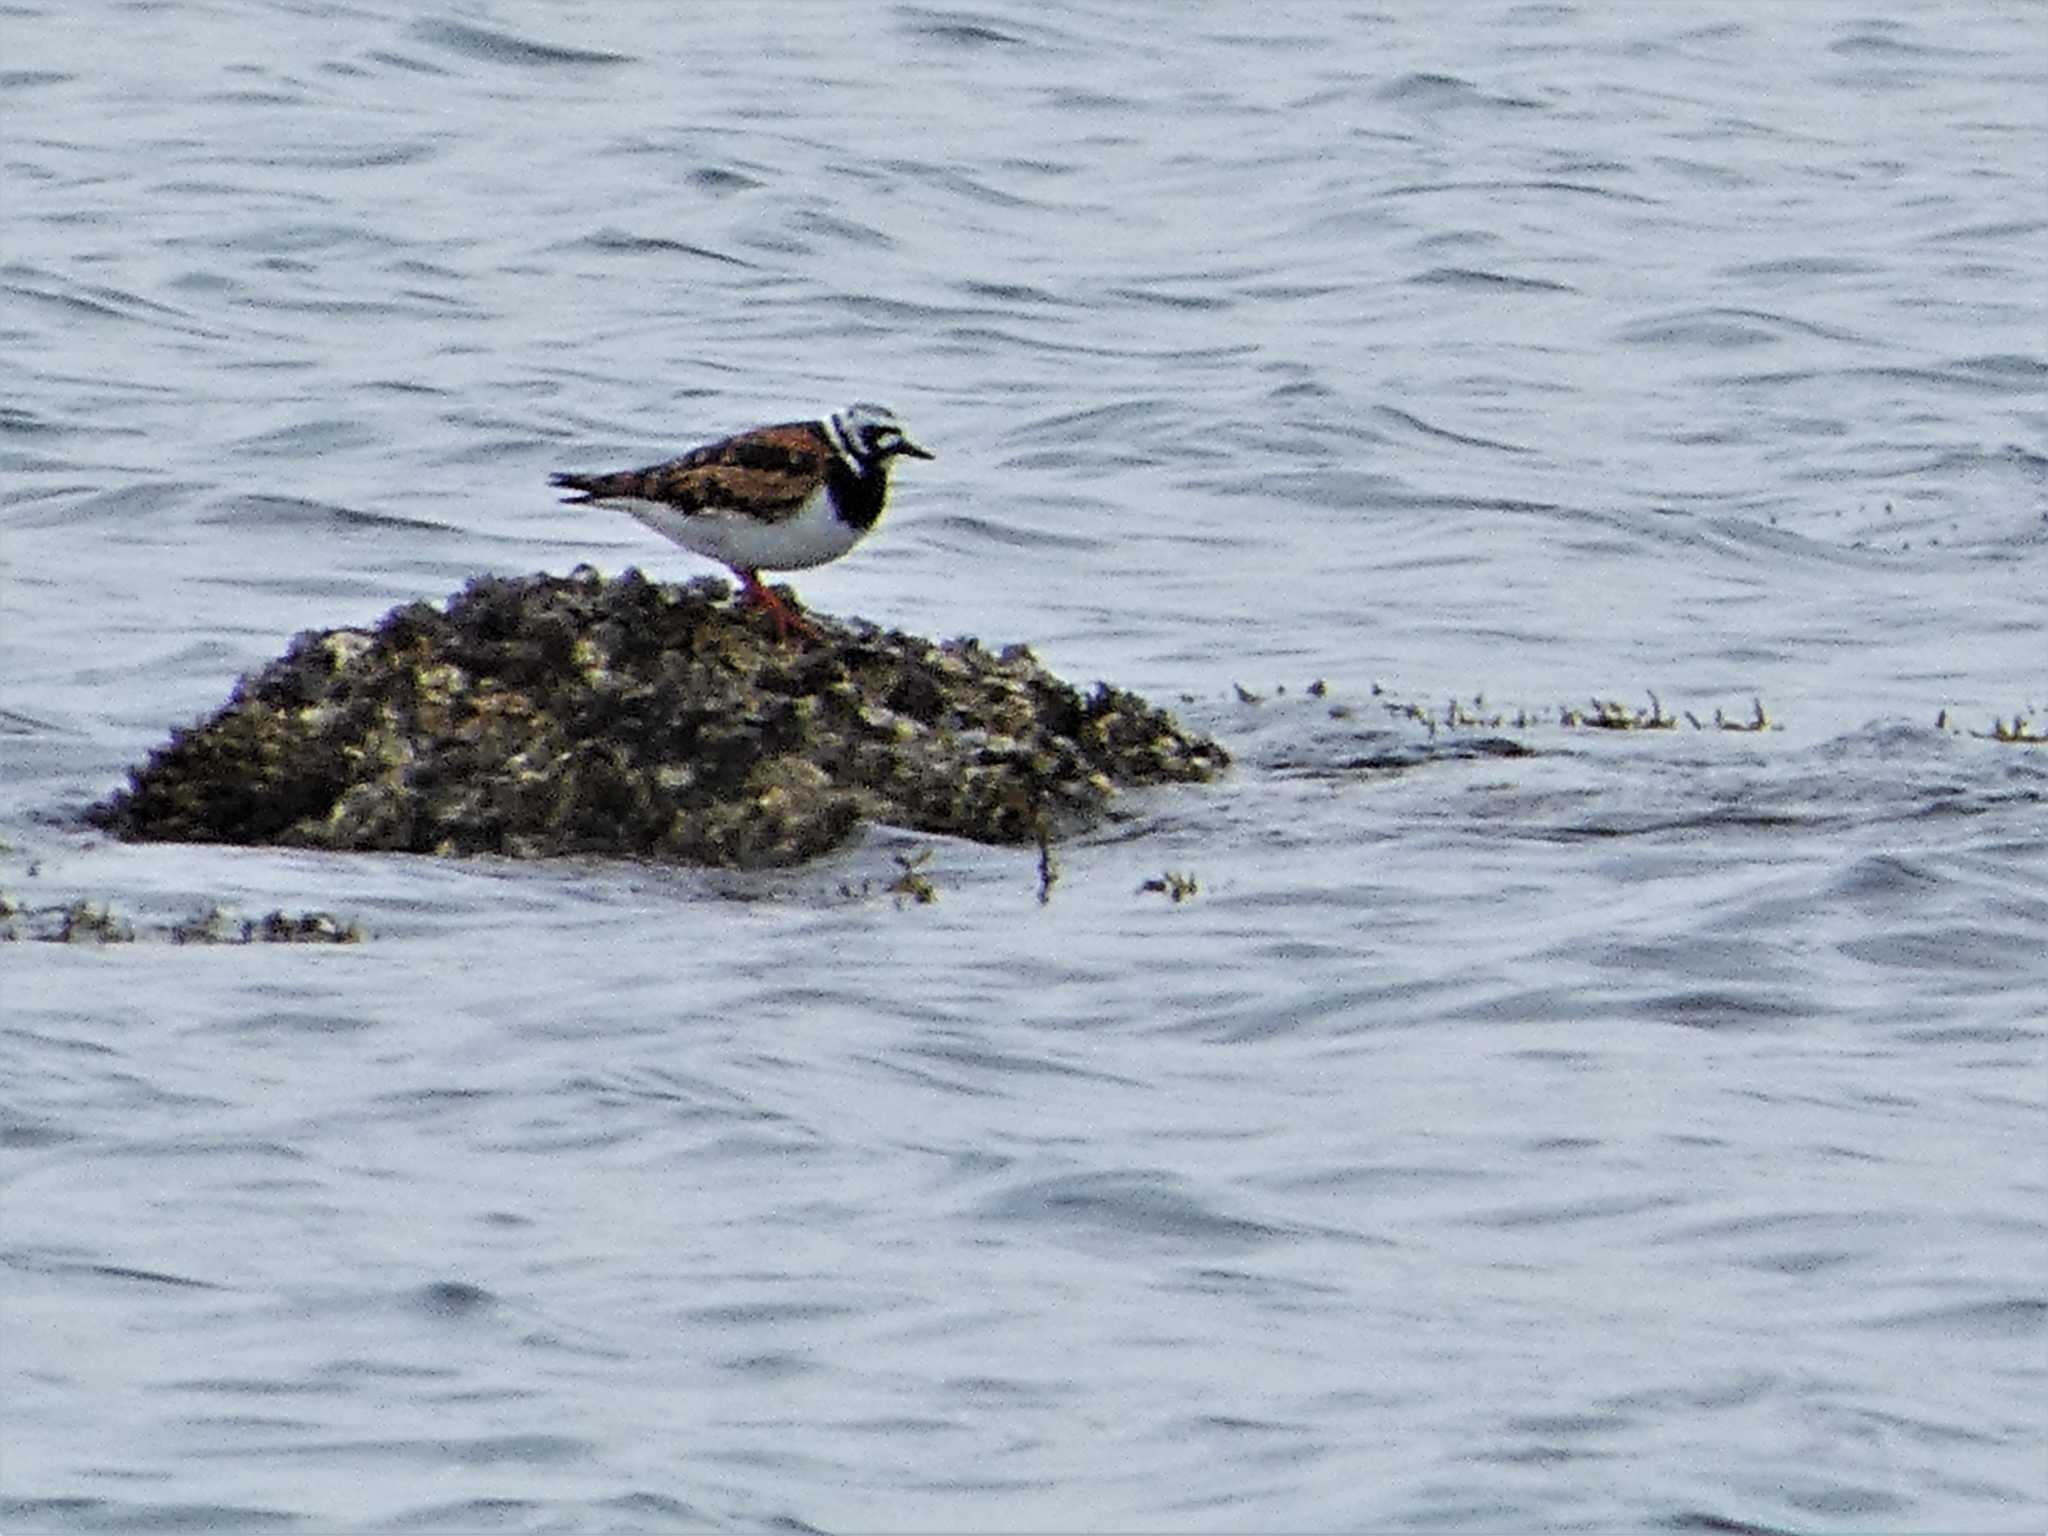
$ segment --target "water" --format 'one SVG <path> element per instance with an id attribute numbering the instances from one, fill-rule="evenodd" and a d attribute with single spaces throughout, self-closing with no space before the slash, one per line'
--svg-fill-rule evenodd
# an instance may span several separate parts
<path id="1" fill-rule="evenodd" d="M 1136 8 L 1110 4 L 836 7 L 30 3 L 0 12 L 0 331 L 8 360 L 0 498 L 0 881 L 27 929 L 76 898 L 113 904 L 138 943 L 0 946 L 0 1512 L 8 1529 L 2040 1529 L 2048 1519 L 2047 756 L 1983 734 L 2048 703 L 2048 32 L 2027 6 Z M 810 604 L 927 632 L 1029 642 L 1062 674 L 1138 687 L 1227 742 L 1240 766 L 1218 786 L 1131 799 L 1118 822 L 1065 846 L 1042 905 L 1035 856 L 876 831 L 838 859 L 778 875 L 108 846 L 76 813 L 300 629 L 359 622 L 487 571 L 705 568 L 624 520 L 563 513 L 545 473 L 657 455 L 751 423 L 857 398 L 888 401 L 942 457 L 907 469 L 877 538 L 796 584 Z M 1383 707 L 1543 712 L 1655 692 L 1666 711 L 1769 713 L 1776 731 L 1519 732 L 1535 757 L 1476 755 Z M 240 914 L 327 909 L 367 929 L 361 946 L 216 948 L 162 943 L 165 926 L 219 901 Z M 927 847 L 934 906 L 883 891 Z"/>

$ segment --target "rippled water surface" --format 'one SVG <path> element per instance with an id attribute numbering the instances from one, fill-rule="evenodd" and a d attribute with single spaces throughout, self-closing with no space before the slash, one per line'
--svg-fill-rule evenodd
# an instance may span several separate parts
<path id="1" fill-rule="evenodd" d="M 2048 715 L 2048 29 L 2034 6 L 738 6 L 17 1 L 0 10 L 0 749 L 0 879 L 20 941 L 0 949 L 0 1524 L 11 1530 L 1530 1529 L 2040 1531 L 2048 1517 L 2048 748 L 1990 740 L 1993 721 Z M 797 583 L 810 604 L 921 632 L 1030 643 L 1063 676 L 1137 687 L 1228 744 L 1238 767 L 1216 786 L 1131 798 L 1113 824 L 1063 845 L 1044 901 L 1035 855 L 876 831 L 832 861 L 775 875 L 108 845 L 78 812 L 304 628 L 358 623 L 491 570 L 706 570 L 627 520 L 562 510 L 549 470 L 639 462 L 742 426 L 859 398 L 890 402 L 940 457 L 908 468 L 877 538 Z M 211 905 L 335 913 L 367 933 L 350 947 L 173 945 L 167 927 Z M 75 900 L 111 905 L 136 943 L 31 943 Z M 1673 731 L 1568 729 L 1558 711 L 1654 694 Z M 935 905 L 885 893 L 925 849 Z"/>

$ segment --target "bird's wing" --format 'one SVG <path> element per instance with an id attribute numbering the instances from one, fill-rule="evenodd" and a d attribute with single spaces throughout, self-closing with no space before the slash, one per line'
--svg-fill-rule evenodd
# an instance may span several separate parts
<path id="1" fill-rule="evenodd" d="M 794 516 L 822 485 L 831 461 L 831 449 L 814 423 L 791 423 L 757 429 L 709 444 L 654 466 L 606 474 L 557 474 L 550 479 L 555 486 L 583 493 L 579 500 L 630 499 L 662 503 L 685 513 L 726 510 L 744 512 L 774 522 Z"/>

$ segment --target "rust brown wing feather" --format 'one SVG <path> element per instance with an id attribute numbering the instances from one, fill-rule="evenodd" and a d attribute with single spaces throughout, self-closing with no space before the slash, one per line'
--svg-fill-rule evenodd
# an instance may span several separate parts
<path id="1" fill-rule="evenodd" d="M 554 486 L 583 493 L 572 500 L 589 501 L 623 498 L 664 503 L 686 513 L 723 509 L 745 512 L 768 521 L 780 521 L 795 515 L 824 482 L 833 455 L 816 423 L 788 423 L 753 430 L 703 446 L 676 458 L 644 468 L 604 474 L 556 474 L 550 478 Z"/>

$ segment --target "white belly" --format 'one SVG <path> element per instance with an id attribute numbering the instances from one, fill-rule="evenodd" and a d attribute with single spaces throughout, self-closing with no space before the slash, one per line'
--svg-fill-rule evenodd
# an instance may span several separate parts
<path id="1" fill-rule="evenodd" d="M 797 570 L 821 565 L 845 555 L 867 532 L 844 523 L 832 511 L 829 496 L 821 490 L 794 517 L 772 524 L 738 514 L 708 510 L 688 514 L 662 503 L 629 498 L 608 498 L 595 504 L 626 511 L 676 544 L 740 570 Z"/>

